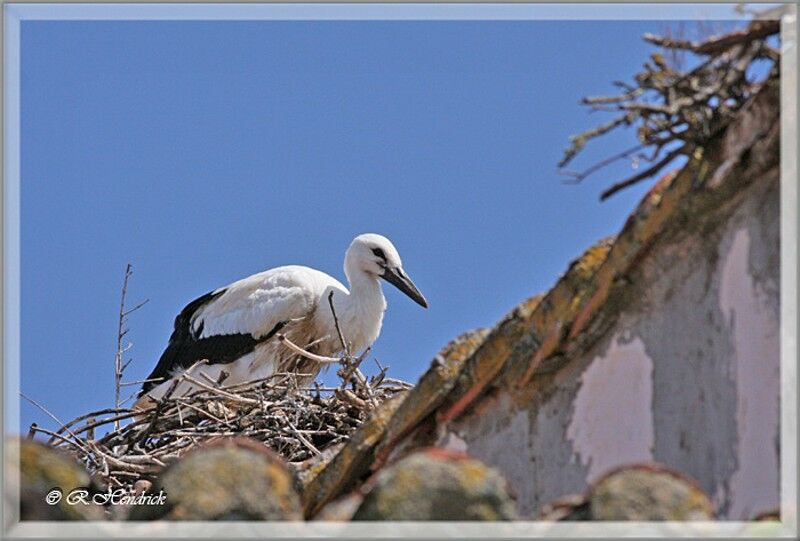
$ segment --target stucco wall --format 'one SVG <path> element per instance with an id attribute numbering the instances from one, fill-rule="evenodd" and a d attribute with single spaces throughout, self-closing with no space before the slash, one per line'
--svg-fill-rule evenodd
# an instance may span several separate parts
<path id="1" fill-rule="evenodd" d="M 617 465 L 655 459 L 696 478 L 716 504 L 720 518 L 744 519 L 779 505 L 779 186 L 777 170 L 754 182 L 725 205 L 669 239 L 660 240 L 627 278 L 632 282 L 629 295 L 609 333 L 548 377 L 531 399 L 523 402 L 498 388 L 440 434 L 439 444 L 464 450 L 501 470 L 513 486 L 521 513 L 531 514 L 558 497 L 583 491 L 589 482 Z"/>

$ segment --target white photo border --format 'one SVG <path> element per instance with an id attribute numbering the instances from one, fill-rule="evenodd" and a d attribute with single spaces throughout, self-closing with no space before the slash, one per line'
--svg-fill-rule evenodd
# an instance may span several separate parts
<path id="1" fill-rule="evenodd" d="M 781 103 L 781 312 L 781 522 L 533 522 L 491 523 L 469 522 L 149 522 L 18 522 L 18 506 L 2 504 L 4 536 L 17 538 L 42 537 L 87 539 L 113 537 L 140 538 L 225 537 L 314 537 L 327 536 L 365 538 L 409 537 L 414 538 L 449 537 L 513 538 L 518 537 L 797 537 L 797 259 L 798 255 L 797 140 L 797 5 L 791 2 L 782 18 Z M 21 2 L 3 4 L 3 216 L 2 341 L 4 362 L 2 375 L 4 454 L 16 443 L 15 434 L 20 434 L 20 197 L 20 27 L 24 20 L 492 20 L 695 20 L 736 18 L 734 3 L 678 4 L 627 4 L 427 3 L 405 4 L 356 3 L 275 4 L 253 3 L 225 4 L 191 3 L 114 3 L 50 4 Z M 9 471 L 3 481 L 8 484 L 19 472 Z"/>

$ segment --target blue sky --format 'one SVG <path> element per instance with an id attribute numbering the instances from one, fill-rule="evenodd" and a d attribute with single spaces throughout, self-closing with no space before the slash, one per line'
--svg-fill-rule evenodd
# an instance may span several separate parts
<path id="1" fill-rule="evenodd" d="M 614 92 L 610 81 L 630 78 L 654 49 L 640 40 L 641 34 L 665 29 L 659 21 L 355 22 L 235 22 L 25 21 L 22 26 L 22 224 L 22 345 L 21 388 L 64 420 L 114 403 L 113 366 L 120 287 L 127 262 L 135 266 L 128 301 L 150 300 L 129 322 L 133 361 L 125 375 L 129 381 L 146 377 L 166 344 L 175 314 L 194 297 L 247 275 L 282 264 L 306 264 L 344 280 L 341 260 L 353 236 L 378 231 L 395 241 L 407 270 L 431 303 L 425 311 L 387 284 L 388 311 L 372 356 L 391 366 L 390 375 L 416 382 L 440 347 L 465 330 L 494 324 L 520 301 L 552 286 L 574 257 L 600 238 L 617 232 L 648 184 L 629 190 L 602 204 L 597 199 L 601 189 L 631 173 L 631 164 L 617 163 L 577 186 L 565 184 L 555 169 L 569 136 L 605 119 L 577 104 L 582 95 Z M 634 142 L 633 132 L 622 132 L 592 143 L 574 165 L 584 167 Z M 23 401 L 21 425 L 54 423 Z"/>

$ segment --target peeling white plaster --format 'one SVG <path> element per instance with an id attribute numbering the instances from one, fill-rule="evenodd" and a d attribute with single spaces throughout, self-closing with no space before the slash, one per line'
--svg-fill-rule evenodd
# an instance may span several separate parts
<path id="1" fill-rule="evenodd" d="M 468 451 L 468 446 L 465 440 L 453 431 L 447 431 L 443 439 L 441 439 L 437 446 L 454 452 L 467 453 Z"/>
<path id="2" fill-rule="evenodd" d="M 658 460 L 696 479 L 718 505 L 724 519 L 742 520 L 778 506 L 780 472 L 777 445 L 779 434 L 779 331 L 777 305 L 763 294 L 763 281 L 777 279 L 778 269 L 765 266 L 778 250 L 776 225 L 754 210 L 763 208 L 761 199 L 755 199 L 725 224 L 719 235 L 703 241 L 701 257 L 688 258 L 697 245 L 662 245 L 642 265 L 644 290 L 623 312 L 598 344 L 569 360 L 537 398 L 526 403 L 504 391 L 449 425 L 450 433 L 440 432 L 438 442 L 459 451 L 467 447 L 469 454 L 500 470 L 517 495 L 517 506 L 524 516 L 534 516 L 545 505 L 566 494 L 581 493 L 597 477 L 618 466 L 635 462 Z M 712 253 L 717 238 L 723 238 L 718 260 Z M 755 245 L 761 238 L 773 239 L 774 245 Z"/>
<path id="3" fill-rule="evenodd" d="M 581 376 L 581 385 L 574 403 L 574 412 L 567 431 L 567 436 L 573 443 L 573 448 L 582 463 L 589 468 L 588 477 L 590 481 L 612 468 L 625 463 L 652 460 L 654 440 L 652 405 L 652 381 L 653 365 L 639 337 L 623 345 L 616 335 L 605 353 L 593 359 Z"/>
<path id="4" fill-rule="evenodd" d="M 728 515 L 732 517 L 751 517 L 756 513 L 778 508 L 778 457 L 775 448 L 779 430 L 778 407 L 780 384 L 778 359 L 780 342 L 774 322 L 774 317 L 759 301 L 755 280 L 748 273 L 750 238 L 747 230 L 743 228 L 736 232 L 732 245 L 722 265 L 720 292 L 720 306 L 731 328 L 734 341 L 737 397 L 738 457 L 738 468 L 731 479 L 732 505 Z"/>

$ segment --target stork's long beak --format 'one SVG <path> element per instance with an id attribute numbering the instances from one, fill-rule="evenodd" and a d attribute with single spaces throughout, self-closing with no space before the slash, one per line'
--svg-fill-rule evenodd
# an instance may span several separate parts
<path id="1" fill-rule="evenodd" d="M 386 281 L 392 284 L 424 308 L 428 307 L 426 299 L 411 280 L 400 267 L 393 268 L 386 266 L 382 276 Z"/>

